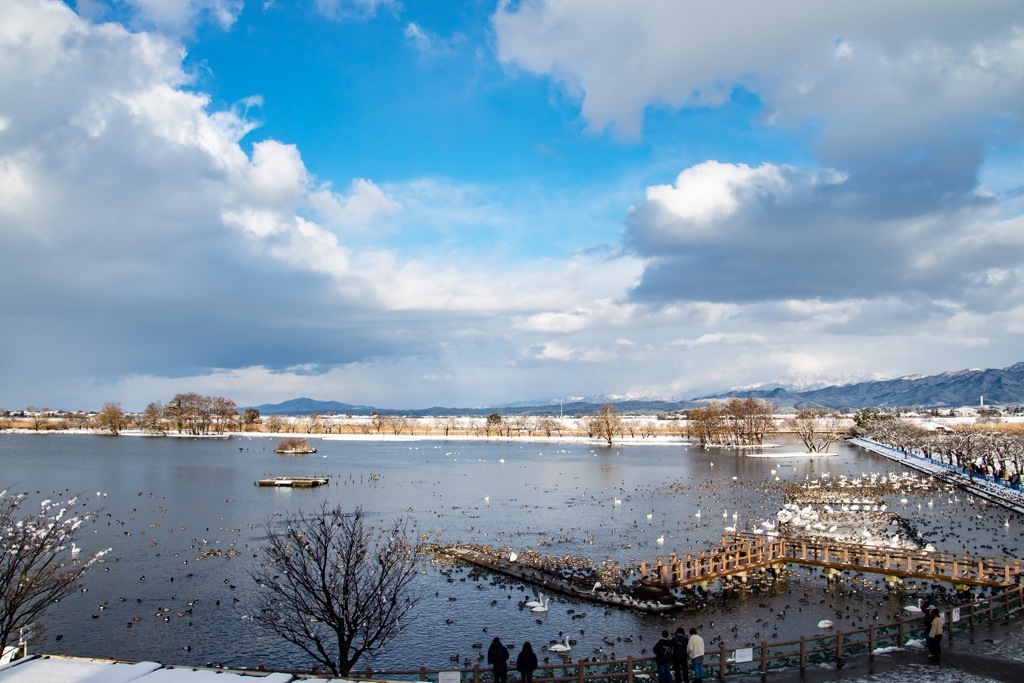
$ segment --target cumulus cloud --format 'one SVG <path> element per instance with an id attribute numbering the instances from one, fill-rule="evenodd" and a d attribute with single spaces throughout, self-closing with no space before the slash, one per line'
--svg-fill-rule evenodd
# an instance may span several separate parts
<path id="1" fill-rule="evenodd" d="M 1020 60 L 1022 13 L 1018 3 L 996 0 L 970 6 L 909 0 L 896 6 L 879 0 L 841 6 L 785 0 L 771 3 L 741 2 L 731 12 L 714 3 L 655 0 L 639 6 L 619 0 L 536 0 L 520 3 L 502 2 L 493 16 L 500 58 L 510 65 L 556 78 L 581 100 L 582 114 L 597 131 L 611 125 L 623 135 L 637 136 L 647 106 L 717 105 L 725 101 L 734 87 L 743 87 L 759 94 L 777 118 L 803 125 L 810 118 L 820 118 L 827 135 L 850 142 L 856 140 L 858 149 L 918 139 L 929 130 L 986 119 L 1005 104 L 1019 111 L 1023 94 L 1024 60 Z"/>
<path id="2" fill-rule="evenodd" d="M 814 300 L 830 302 L 903 296 L 932 303 L 933 310 L 963 307 L 997 311 L 1020 295 L 1022 251 L 1010 232 L 1019 227 L 1019 207 L 1014 199 L 995 196 L 977 182 L 989 147 L 1020 139 L 1024 127 L 1024 13 L 1019 4 L 995 0 L 971 7 L 912 0 L 896 7 L 879 1 L 840 6 L 796 2 L 744 3 L 733 13 L 714 4 L 656 0 L 640 6 L 616 0 L 501 2 L 493 17 L 500 59 L 511 67 L 552 77 L 580 101 L 582 115 L 596 132 L 609 128 L 627 138 L 639 136 L 647 108 L 712 107 L 725 104 L 737 88 L 754 93 L 763 105 L 762 125 L 780 126 L 809 135 L 815 160 L 798 166 L 766 162 L 756 166 L 710 161 L 684 168 L 673 184 L 651 186 L 627 219 L 626 247 L 645 261 L 644 273 L 631 295 L 638 301 L 668 304 L 674 301 L 747 302 Z"/>
<path id="3" fill-rule="evenodd" d="M 997 306 L 1020 293 L 1018 284 L 1024 249 L 1014 234 L 1021 225 L 1021 218 L 1000 219 L 993 203 L 975 195 L 944 204 L 938 199 L 929 207 L 903 206 L 900 211 L 882 209 L 893 193 L 908 194 L 905 187 L 880 188 L 855 175 L 847 177 L 835 171 L 803 169 L 767 164 L 756 167 L 706 162 L 680 172 L 674 185 L 648 188 L 647 201 L 630 212 L 627 234 L 629 245 L 647 262 L 643 276 L 633 293 L 638 299 L 652 301 L 693 300 L 745 302 L 798 299 L 836 300 L 904 295 L 957 301 L 983 307 Z"/>
<path id="4" fill-rule="evenodd" d="M 0 138 L 0 263 L 6 280 L 32 296 L 4 300 L 3 317 L 23 330 L 25 335 L 3 337 L 3 357 L 49 357 L 53 372 L 148 373 L 157 369 L 173 375 L 210 367 L 232 367 L 259 362 L 269 367 L 346 362 L 402 344 L 415 346 L 425 342 L 411 337 L 399 343 L 377 339 L 372 325 L 342 312 L 372 308 L 377 283 L 353 266 L 352 248 L 336 237 L 350 222 L 358 229 L 375 216 L 396 212 L 398 205 L 369 180 L 355 180 L 347 193 L 336 193 L 312 177 L 294 146 L 272 140 L 256 141 L 248 155 L 239 143 L 255 126 L 243 117 L 244 107 L 211 112 L 208 95 L 183 89 L 190 79 L 182 69 L 183 49 L 170 40 L 112 24 L 90 25 L 60 3 L 18 2 L 6 3 L 0 21 L 0 108 L 9 125 Z M 74 358 L 68 367 L 59 359 Z"/>
<path id="5" fill-rule="evenodd" d="M 13 0 L 0 11 L 0 221 L 0 267 L 6 286 L 24 294 L 0 300 L 0 316 L 20 334 L 0 337 L 0 373 L 23 401 L 50 401 L 88 394 L 124 391 L 133 396 L 164 381 L 206 386 L 234 382 L 241 393 L 289 391 L 312 372 L 368 386 L 373 369 L 401 367 L 406 376 L 454 377 L 453 386 L 477 372 L 463 367 L 472 363 L 513 373 L 518 344 L 507 338 L 513 319 L 618 294 L 640 272 L 637 259 L 609 261 L 582 256 L 553 262 L 531 257 L 528 271 L 482 256 L 479 249 L 450 254 L 450 240 L 416 244 L 446 230 L 479 230 L 481 226 L 513 226 L 516 221 L 493 200 L 493 191 L 430 178 L 392 186 L 357 177 L 338 190 L 309 170 L 295 144 L 258 136 L 258 126 L 246 113 L 262 104 L 258 94 L 216 110 L 183 68 L 184 50 L 176 40 L 110 23 L 91 24 L 60 3 Z M 409 383 L 387 373 L 390 390 Z M 411 225 L 407 238 L 390 241 Z"/>

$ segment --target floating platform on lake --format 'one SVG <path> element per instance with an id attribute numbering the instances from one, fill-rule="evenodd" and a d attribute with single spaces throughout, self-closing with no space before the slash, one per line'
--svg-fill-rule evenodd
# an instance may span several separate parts
<path id="1" fill-rule="evenodd" d="M 559 593 L 574 598 L 591 602 L 647 612 L 661 613 L 683 608 L 685 605 L 674 601 L 665 603 L 654 600 L 638 599 L 632 595 L 605 588 L 587 590 L 560 576 L 556 573 L 488 553 L 481 552 L 471 547 L 459 546 L 452 546 L 436 549 L 437 553 L 498 573 L 506 575 L 538 586 L 549 592 Z"/>
<path id="2" fill-rule="evenodd" d="M 329 484 L 329 478 L 291 477 L 276 477 L 269 479 L 263 479 L 255 481 L 254 484 L 261 487 L 280 487 L 303 488 L 310 488 Z"/>

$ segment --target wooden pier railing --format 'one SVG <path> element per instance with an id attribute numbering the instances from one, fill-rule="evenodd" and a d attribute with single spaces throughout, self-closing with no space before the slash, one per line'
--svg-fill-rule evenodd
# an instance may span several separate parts
<path id="1" fill-rule="evenodd" d="M 734 533 L 723 536 L 720 547 L 682 556 L 678 555 L 641 562 L 639 569 L 642 581 L 649 585 L 659 585 L 669 588 L 691 585 L 735 575 L 772 565 L 788 563 L 819 566 L 835 569 L 879 573 L 894 576 L 981 586 L 1006 586 L 1012 584 L 1024 571 L 1024 561 L 1017 559 L 880 547 L 826 540 L 792 539 L 758 534 Z"/>
<path id="2" fill-rule="evenodd" d="M 904 647 L 913 641 L 922 641 L 926 630 L 925 620 L 919 616 L 851 631 L 836 631 L 829 634 L 781 642 L 749 644 L 742 647 L 721 645 L 718 649 L 708 649 L 704 656 L 705 679 L 724 681 L 729 677 L 746 676 L 818 665 L 842 665 L 848 658 L 864 656 L 872 659 L 880 648 Z M 629 657 L 609 661 L 567 660 L 561 663 L 542 665 L 534 674 L 535 683 L 562 683 L 596 681 L 603 683 L 650 683 L 656 680 L 656 669 L 653 657 Z M 996 622 L 1006 624 L 1024 611 L 1024 586 L 1016 585 L 978 602 L 942 609 L 946 636 L 951 644 L 963 632 Z M 489 667 L 478 665 L 468 668 L 441 670 L 427 668 L 379 671 L 369 668 L 349 673 L 349 678 L 363 679 L 473 683 L 489 683 L 494 680 Z M 513 672 L 509 681 L 517 680 Z"/>

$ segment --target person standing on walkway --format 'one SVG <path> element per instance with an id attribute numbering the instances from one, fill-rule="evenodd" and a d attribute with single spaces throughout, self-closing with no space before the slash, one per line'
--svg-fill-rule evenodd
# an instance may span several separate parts
<path id="1" fill-rule="evenodd" d="M 516 669 L 520 674 L 521 680 L 525 683 L 533 683 L 533 673 L 538 667 L 538 660 L 530 642 L 528 641 L 523 644 L 522 648 L 517 657 L 516 664 Z"/>
<path id="2" fill-rule="evenodd" d="M 507 668 L 509 657 L 509 651 L 501 642 L 499 638 L 495 637 L 489 647 L 487 655 L 487 661 L 492 666 L 494 683 L 507 683 Z"/>
<path id="3" fill-rule="evenodd" d="M 941 645 L 944 629 L 944 623 L 941 614 L 935 607 L 931 613 L 931 619 L 927 642 L 929 653 L 929 659 L 936 663 L 940 663 L 941 653 Z"/>
<path id="4" fill-rule="evenodd" d="M 687 654 L 693 665 L 694 671 L 694 683 L 702 683 L 703 671 L 703 660 L 705 648 L 704 642 L 701 636 L 699 636 L 695 627 L 691 627 L 689 631 L 690 635 L 687 646 Z"/>
<path id="5" fill-rule="evenodd" d="M 688 638 L 684 628 L 680 626 L 676 630 L 672 638 L 673 650 L 673 663 L 674 683 L 689 683 L 690 679 L 689 674 L 689 665 L 687 652 Z"/>
<path id="6" fill-rule="evenodd" d="M 658 683 L 672 683 L 672 679 L 671 668 L 673 660 L 673 645 L 667 630 L 663 630 L 661 639 L 653 646 L 653 652 L 657 669 Z"/>

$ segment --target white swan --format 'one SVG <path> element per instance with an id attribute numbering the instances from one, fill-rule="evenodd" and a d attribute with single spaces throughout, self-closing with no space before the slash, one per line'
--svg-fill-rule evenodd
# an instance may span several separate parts
<path id="1" fill-rule="evenodd" d="M 548 650 L 551 652 L 562 653 L 571 651 L 571 647 L 569 643 L 569 636 L 566 634 L 564 643 L 559 643 L 548 646 Z"/>
<path id="2" fill-rule="evenodd" d="M 81 548 L 77 547 L 73 541 L 71 544 L 71 555 L 73 558 L 77 558 L 81 552 Z"/>
<path id="3" fill-rule="evenodd" d="M 830 628 L 834 625 L 832 620 L 822 620 L 817 623 L 819 628 L 826 629 Z"/>
<path id="4" fill-rule="evenodd" d="M 662 545 L 665 543 L 664 534 L 657 539 L 656 540 L 657 544 Z"/>
<path id="5" fill-rule="evenodd" d="M 542 606 L 544 603 L 544 597 L 543 593 L 539 593 L 539 600 L 532 600 L 525 603 L 525 606 L 531 608 L 531 609 L 535 607 Z"/>
<path id="6" fill-rule="evenodd" d="M 918 614 L 923 612 L 922 606 L 922 599 L 918 599 L 917 604 L 907 605 L 903 609 L 909 613 Z"/>
<path id="7" fill-rule="evenodd" d="M 550 596 L 543 601 L 543 604 L 538 605 L 531 608 L 533 612 L 548 612 L 548 605 L 550 601 Z"/>
<path id="8" fill-rule="evenodd" d="M 517 553 L 513 552 L 511 552 L 509 556 L 510 563 L 511 562 L 516 562 L 518 558 L 518 557 Z"/>

